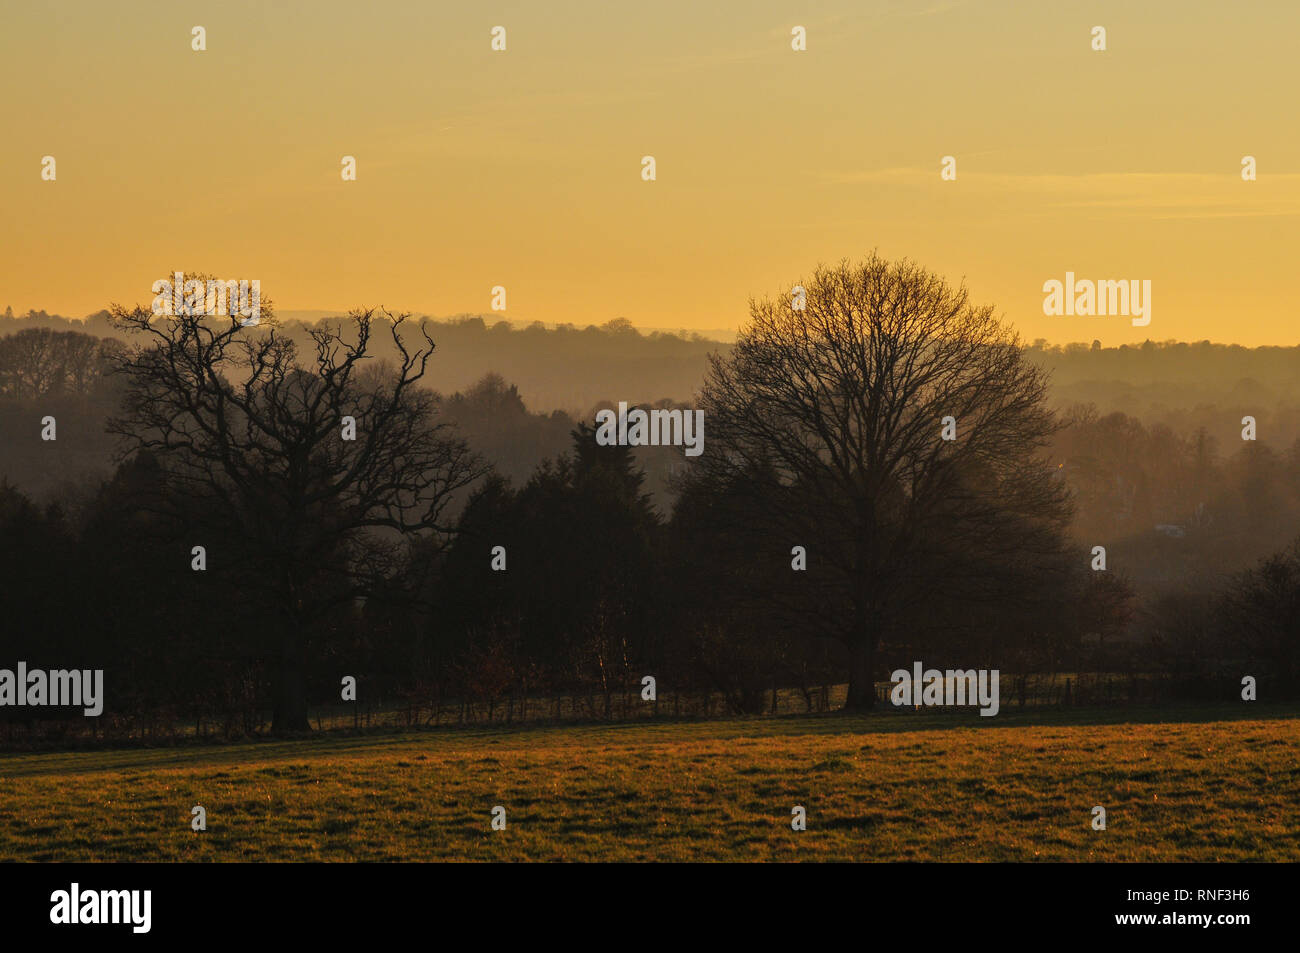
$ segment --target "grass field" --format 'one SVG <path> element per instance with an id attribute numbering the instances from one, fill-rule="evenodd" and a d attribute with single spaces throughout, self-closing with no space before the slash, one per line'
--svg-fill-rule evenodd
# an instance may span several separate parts
<path id="1" fill-rule="evenodd" d="M 1237 706 L 1197 711 L 1187 709 L 1009 712 L 989 720 L 968 712 L 798 716 L 722 721 L 464 728 L 206 746 L 0 756 L 0 858 L 8 860 L 865 860 L 1300 861 L 1300 709 Z M 208 831 L 191 832 L 190 808 L 206 807 Z M 490 830 L 490 811 L 497 804 L 507 808 L 507 830 Z M 807 808 L 807 831 L 790 830 L 793 805 Z M 1091 830 L 1092 806 L 1106 807 L 1108 830 Z"/>

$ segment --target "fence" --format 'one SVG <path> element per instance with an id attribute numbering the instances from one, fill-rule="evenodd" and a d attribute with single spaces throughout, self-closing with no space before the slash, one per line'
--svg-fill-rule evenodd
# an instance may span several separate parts
<path id="1" fill-rule="evenodd" d="M 823 713 L 843 707 L 848 685 L 828 683 L 814 686 L 772 687 L 742 706 L 734 695 L 717 691 L 658 691 L 655 700 L 643 700 L 639 684 L 610 691 L 596 690 L 479 698 L 439 699 L 434 692 L 367 696 L 363 683 L 360 702 L 317 706 L 311 712 L 311 723 L 319 731 L 433 728 L 466 725 L 701 719 L 747 715 L 767 717 Z M 0 746 L 12 749 L 109 744 L 168 744 L 259 736 L 270 730 L 269 712 L 247 711 L 185 716 L 168 710 L 128 716 L 108 710 L 98 718 L 58 715 L 29 709 L 0 711 Z M 1241 700 L 1240 678 L 1152 673 L 1072 673 L 1003 674 L 998 682 L 1001 712 L 1040 708 L 1147 706 L 1181 702 L 1216 703 Z M 910 710 L 890 703 L 891 682 L 876 684 L 877 711 L 885 716 Z M 1274 678 L 1260 677 L 1257 688 L 1259 698 L 1281 698 L 1291 687 Z"/>

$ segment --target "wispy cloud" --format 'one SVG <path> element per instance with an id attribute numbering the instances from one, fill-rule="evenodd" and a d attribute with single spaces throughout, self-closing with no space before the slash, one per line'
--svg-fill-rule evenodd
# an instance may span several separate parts
<path id="1" fill-rule="evenodd" d="M 1103 210 L 1116 212 L 1143 213 L 1150 217 L 1179 219 L 1292 216 L 1300 213 L 1300 173 L 1272 173 L 1256 182 L 1243 182 L 1236 167 L 1220 173 L 1178 172 L 1142 172 L 1058 174 L 1022 174 L 959 170 L 957 182 L 941 183 L 937 160 L 932 168 L 908 167 L 819 173 L 821 180 L 834 185 L 881 184 L 904 188 L 960 188 L 965 191 L 1009 196 L 1031 195 L 1043 198 L 1047 207 Z"/>

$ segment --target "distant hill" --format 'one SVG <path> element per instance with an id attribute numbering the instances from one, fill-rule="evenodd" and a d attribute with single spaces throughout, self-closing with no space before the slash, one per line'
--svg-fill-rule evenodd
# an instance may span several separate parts
<path id="1" fill-rule="evenodd" d="M 524 326 L 492 316 L 459 316 L 446 319 L 420 318 L 438 347 L 426 378 L 432 388 L 448 393 L 464 390 L 488 373 L 496 372 L 516 386 L 532 411 L 562 410 L 582 416 L 602 401 L 689 400 L 702 382 L 709 352 L 730 346 L 692 332 L 641 331 L 619 317 L 600 326 L 544 325 L 540 322 Z M 109 323 L 106 311 L 80 319 L 31 311 L 22 317 L 0 318 L 0 336 L 28 328 L 76 330 L 102 337 L 127 338 Z M 301 344 L 308 343 L 308 329 L 319 320 L 338 320 L 342 313 L 277 312 L 278 327 Z M 397 352 L 383 337 L 376 339 L 376 356 L 394 358 Z"/>
<path id="2" fill-rule="evenodd" d="M 531 412 L 559 410 L 582 416 L 604 401 L 690 401 L 704 379 L 709 352 L 729 350 L 731 341 L 696 333 L 639 329 L 621 317 L 599 326 L 522 324 L 491 315 L 462 316 L 440 319 L 421 317 L 438 348 L 427 378 L 433 387 L 447 393 L 464 390 L 492 371 L 516 386 Z M 1119 411 L 1153 422 L 1180 420 L 1197 407 L 1258 408 L 1256 414 L 1300 405 L 1300 347 L 1246 347 L 1210 343 L 1156 342 L 1107 348 L 1083 343 L 1054 346 L 1038 340 L 1027 347 L 1028 358 L 1051 372 L 1055 404 L 1094 403 L 1102 413 Z M 108 323 L 106 311 L 80 319 L 31 311 L 22 317 L 0 318 L 0 336 L 30 327 L 81 331 L 103 337 L 123 337 Z M 306 343 L 308 328 L 321 319 L 337 319 L 343 312 L 279 312 L 280 327 L 293 338 Z M 379 356 L 396 355 L 380 343 Z"/>

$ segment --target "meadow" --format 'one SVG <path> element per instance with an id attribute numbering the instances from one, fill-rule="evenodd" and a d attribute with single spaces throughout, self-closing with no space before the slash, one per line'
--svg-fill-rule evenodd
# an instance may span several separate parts
<path id="1" fill-rule="evenodd" d="M 1238 705 L 1214 707 L 1011 711 L 983 720 L 974 711 L 837 713 L 704 721 L 466 726 L 379 732 L 329 732 L 298 740 L 0 755 L 0 860 L 343 861 L 519 860 L 674 861 L 1300 861 L 1300 707 Z M 492 831 L 489 816 L 495 805 L 506 807 L 506 829 Z M 791 808 L 806 807 L 807 831 L 791 830 Z M 193 805 L 206 808 L 207 831 L 191 831 Z M 1092 830 L 1093 806 L 1106 807 L 1107 830 Z"/>

